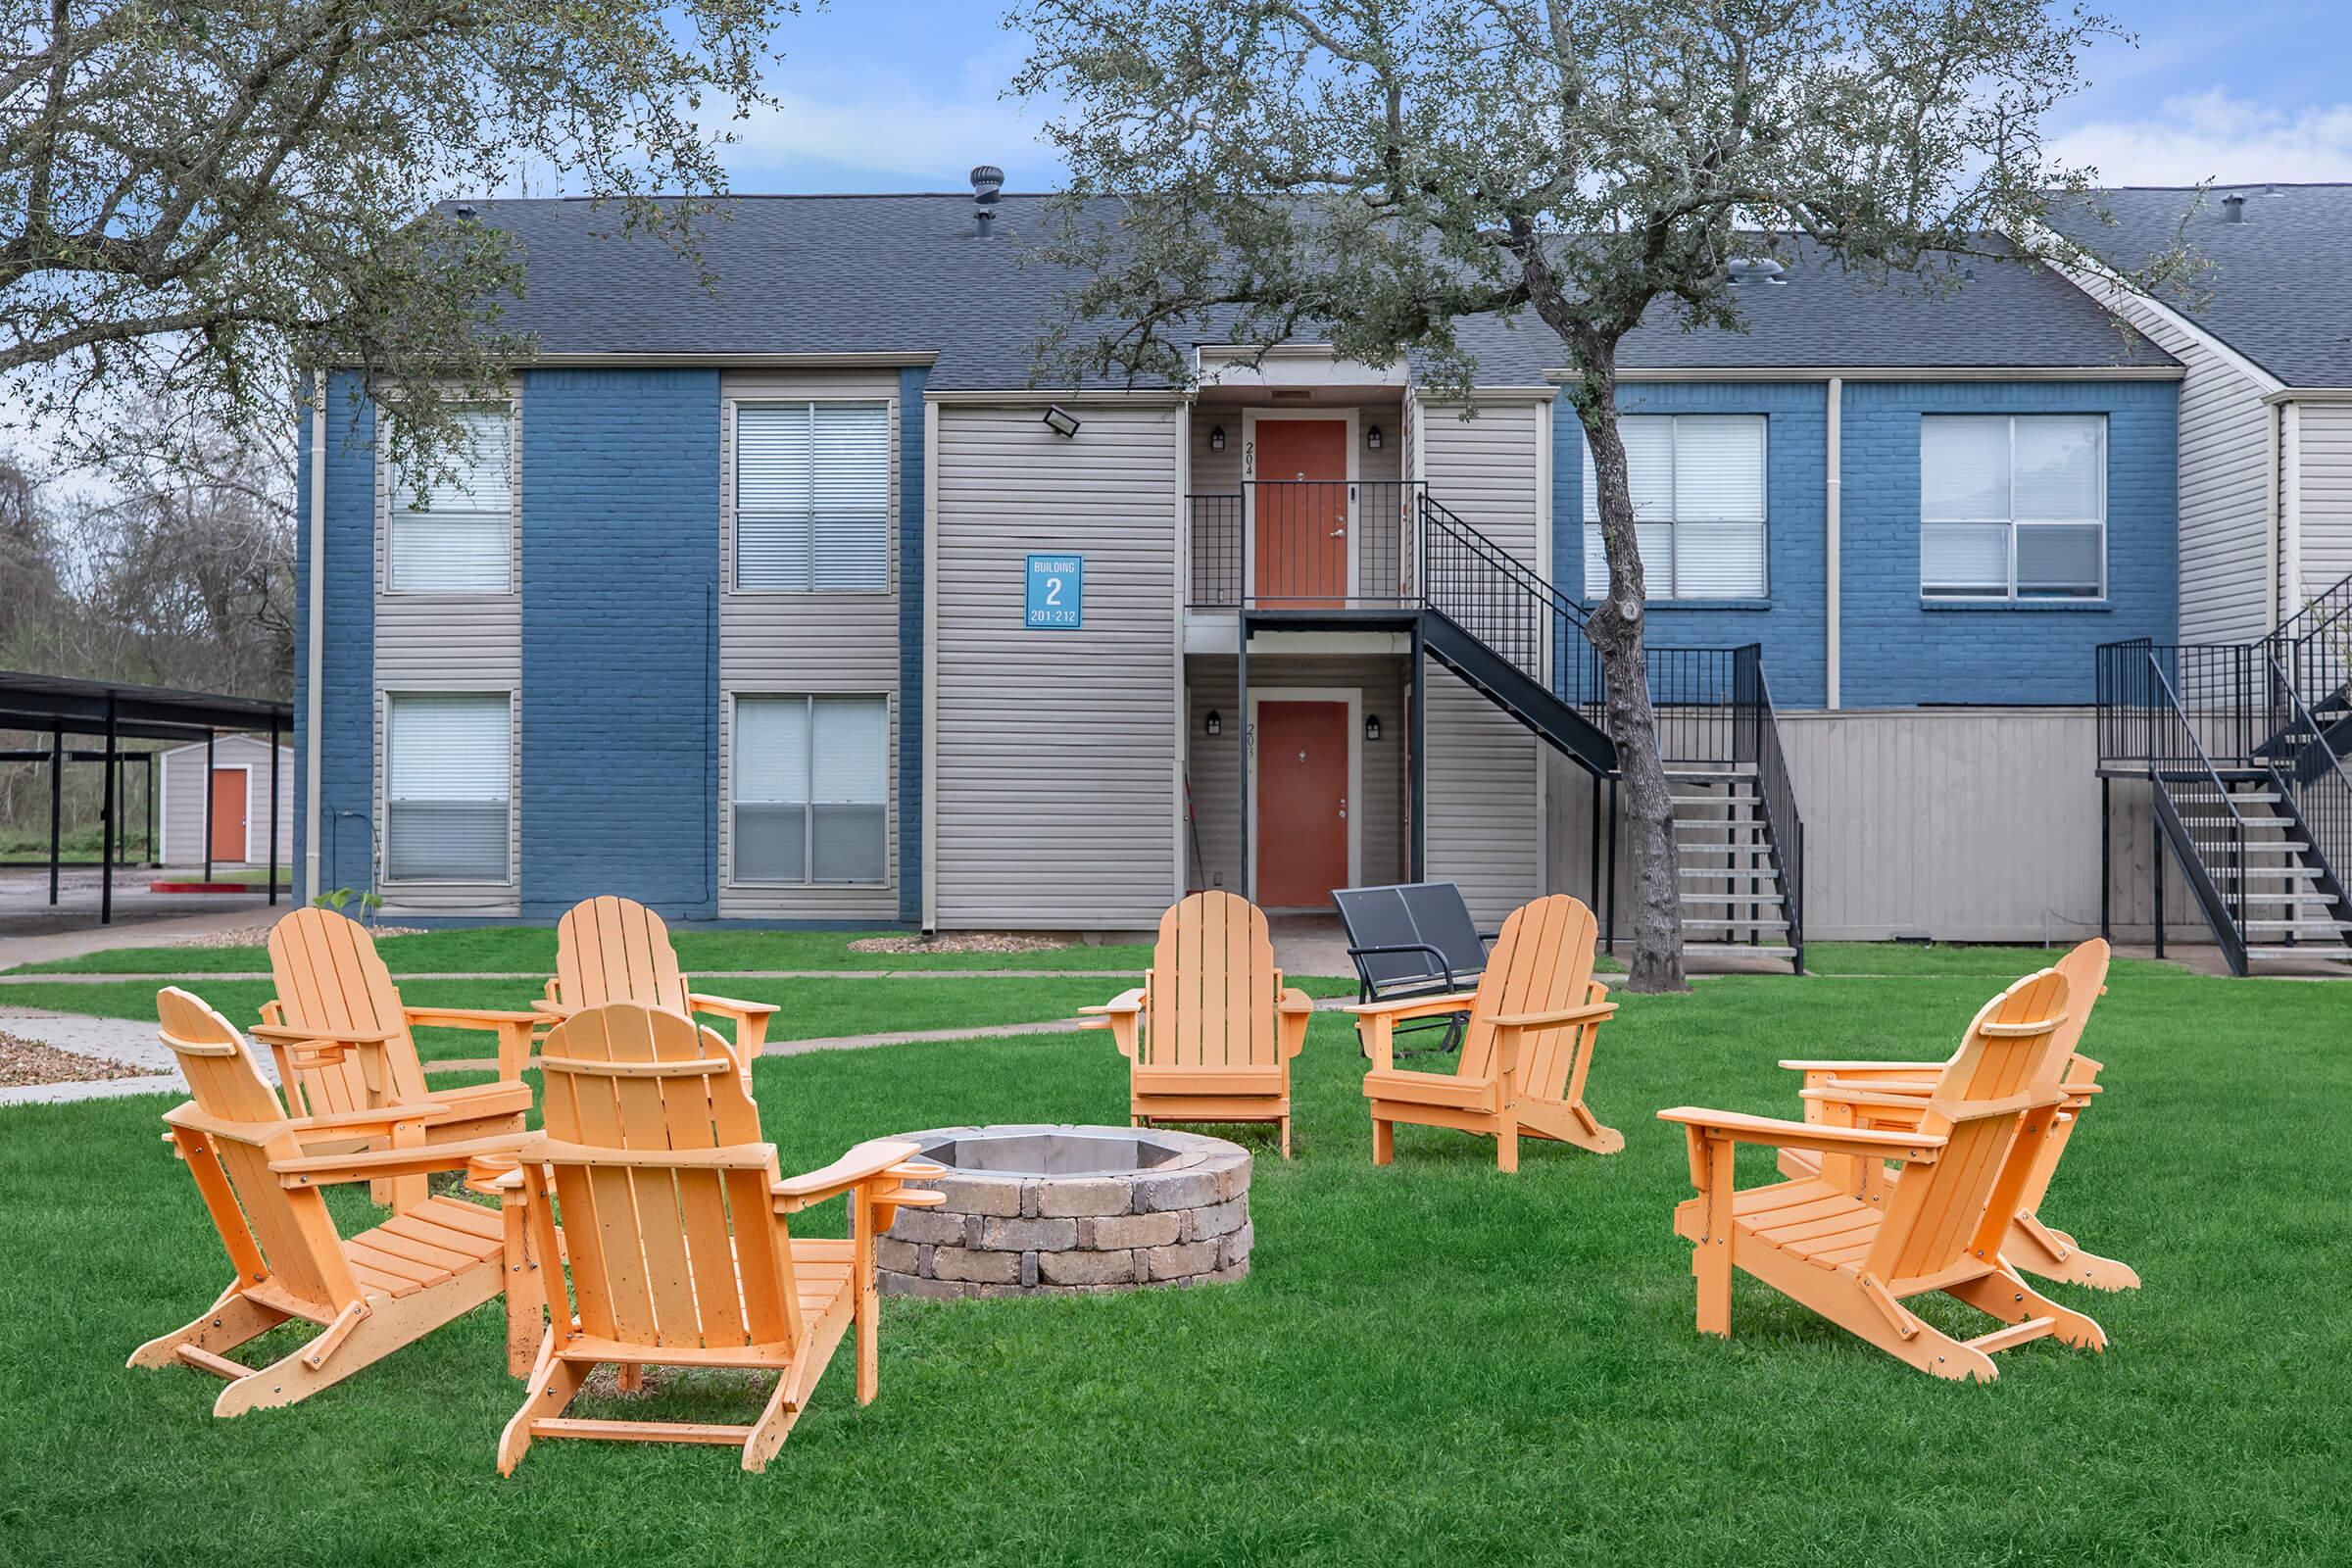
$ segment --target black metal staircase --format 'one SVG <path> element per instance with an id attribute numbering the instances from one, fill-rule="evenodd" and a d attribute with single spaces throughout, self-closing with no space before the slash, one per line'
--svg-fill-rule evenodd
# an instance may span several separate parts
<path id="1" fill-rule="evenodd" d="M 2293 959 L 2352 962 L 2352 900 L 2347 899 L 2342 872 L 2352 865 L 2352 788 L 2334 720 L 2321 718 L 2299 691 L 2294 670 L 2317 675 L 2323 667 L 2296 636 L 2276 636 L 2254 644 L 2166 645 L 2143 640 L 2104 645 L 2098 651 L 2098 752 L 2102 776 L 2147 778 L 2157 829 L 2186 877 L 2190 892 L 2234 974 L 2247 974 L 2258 964 Z M 2163 924 L 2161 863 L 2156 917 L 2160 953 Z"/>

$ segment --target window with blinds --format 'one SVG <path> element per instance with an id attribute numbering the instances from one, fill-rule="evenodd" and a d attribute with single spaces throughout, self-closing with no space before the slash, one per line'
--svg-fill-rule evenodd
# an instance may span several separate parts
<path id="1" fill-rule="evenodd" d="M 884 403 L 760 402 L 735 405 L 735 587 L 743 591 L 875 593 L 889 588 L 890 463 L 889 407 Z"/>
<path id="2" fill-rule="evenodd" d="M 1928 597 L 2013 599 L 2100 599 L 2105 593 L 2106 416 L 1926 416 L 1921 422 L 1921 592 Z"/>
<path id="3" fill-rule="evenodd" d="M 504 406 L 462 411 L 460 439 L 439 463 L 449 472 L 436 472 L 432 463 L 413 467 L 394 463 L 388 474 L 386 560 L 389 591 L 397 593 L 508 593 L 512 587 L 513 417 Z"/>
<path id="4" fill-rule="evenodd" d="M 1766 417 L 1761 415 L 1622 416 L 1617 423 L 1627 451 L 1629 481 L 1647 594 L 1652 600 L 1756 598 L 1767 594 Z M 1585 595 L 1592 600 L 1606 596 L 1609 572 L 1600 531 L 1596 477 L 1589 444 L 1583 446 Z"/>
<path id="5" fill-rule="evenodd" d="M 887 881 L 888 703 L 882 696 L 743 695 L 736 697 L 733 738 L 733 874 L 736 882 L 785 884 L 880 884 Z"/>
<path id="6" fill-rule="evenodd" d="M 390 881 L 506 883 L 509 877 L 512 721 L 509 694 L 401 694 L 387 698 L 385 876 Z"/>

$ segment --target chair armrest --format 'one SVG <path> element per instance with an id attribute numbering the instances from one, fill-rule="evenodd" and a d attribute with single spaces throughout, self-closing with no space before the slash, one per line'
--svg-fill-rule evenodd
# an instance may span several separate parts
<path id="1" fill-rule="evenodd" d="M 370 1031 L 361 1030 L 323 1031 L 315 1027 L 257 1024 L 248 1033 L 267 1044 L 298 1045 L 315 1042 L 355 1046 L 383 1044 L 399 1037 L 405 1031 L 398 1029 Z"/>
<path id="2" fill-rule="evenodd" d="M 1618 1004 L 1602 1003 L 1525 1013 L 1495 1015 L 1489 1021 L 1498 1030 L 1522 1030 L 1581 1022 L 1606 1020 L 1618 1009 Z"/>
<path id="3" fill-rule="evenodd" d="M 1887 1073 L 1938 1075 L 1948 1063 L 1940 1061 L 1925 1062 L 1852 1060 L 1826 1060 L 1791 1058 L 1779 1060 L 1778 1065 L 1784 1069 L 1804 1072 L 1836 1072 L 1843 1074 L 1883 1074 Z"/>
<path id="4" fill-rule="evenodd" d="M 874 1140 L 858 1145 L 826 1166 L 805 1174 L 776 1181 L 770 1189 L 776 1213 L 793 1213 L 887 1174 L 915 1180 L 944 1175 L 946 1167 L 914 1158 L 921 1146 L 906 1140 Z"/>
<path id="5" fill-rule="evenodd" d="M 1476 992 L 1458 992 L 1451 995 L 1348 1004 L 1344 1009 L 1361 1016 L 1384 1016 L 1398 1020 L 1422 1016 L 1434 1016 L 1470 1011 L 1475 1001 Z"/>
<path id="6" fill-rule="evenodd" d="M 1277 1003 L 1278 1010 L 1285 1014 L 1305 1014 L 1314 1011 L 1314 1002 L 1300 988 L 1287 987 Z"/>
<path id="7" fill-rule="evenodd" d="M 567 1018 L 576 1010 L 551 998 L 531 999 L 530 1005 L 533 1012 L 543 1019 L 558 1021 Z"/>
<path id="8" fill-rule="evenodd" d="M 1881 1110 L 1892 1110 L 1915 1118 L 1924 1114 L 1932 1102 L 1929 1090 L 1924 1088 L 1917 1095 L 1839 1084 L 1829 1084 L 1805 1088 L 1799 1092 L 1799 1099 L 1811 1102 Z"/>
<path id="9" fill-rule="evenodd" d="M 528 1134 L 517 1132 L 501 1136 L 398 1150 L 366 1151 L 340 1154 L 312 1155 L 270 1161 L 270 1168 L 284 1187 L 298 1188 L 466 1168 L 473 1157 L 489 1155 L 518 1156 Z"/>
<path id="10" fill-rule="evenodd" d="M 1081 1006 L 1078 1011 L 1081 1016 L 1107 1016 L 1139 1014 L 1143 1010 L 1145 992 L 1142 988 L 1133 988 L 1119 995 L 1106 1004 Z"/>
<path id="11" fill-rule="evenodd" d="M 753 1017 L 766 1017 L 781 1009 L 779 1004 L 743 1001 L 710 994 L 691 993 L 688 999 L 690 1006 L 696 1010 L 710 1011 L 738 1018 Z"/>
<path id="12" fill-rule="evenodd" d="M 547 1021 L 543 1012 L 426 1006 L 403 1006 L 403 1015 L 414 1026 L 489 1030 L 497 1030 L 519 1025 L 537 1025 Z"/>
<path id="13" fill-rule="evenodd" d="M 388 1131 L 394 1122 L 413 1121 L 447 1110 L 447 1106 L 436 1101 L 422 1100 L 364 1109 L 297 1118 L 287 1124 L 298 1138 L 313 1136 L 351 1136 L 373 1130 Z"/>
<path id="14" fill-rule="evenodd" d="M 1943 1135 L 1895 1133 L 1838 1127 L 1680 1105 L 1657 1111 L 1659 1119 L 1683 1124 L 1701 1133 L 1734 1142 L 1771 1147 L 1805 1149 L 1827 1153 L 1875 1153 L 1891 1160 L 1929 1162 L 1946 1141 Z"/>

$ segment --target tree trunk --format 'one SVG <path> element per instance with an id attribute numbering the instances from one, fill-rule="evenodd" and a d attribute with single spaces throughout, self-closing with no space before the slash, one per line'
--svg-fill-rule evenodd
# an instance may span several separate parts
<path id="1" fill-rule="evenodd" d="M 1618 752 L 1635 875 L 1635 948 L 1629 989 L 1642 994 L 1688 990 L 1683 967 L 1679 859 L 1675 844 L 1671 792 L 1665 773 L 1646 676 L 1644 621 L 1645 591 L 1625 455 L 1615 413 L 1614 344 L 1592 357 L 1586 383 L 1576 400 L 1578 416 L 1592 453 L 1601 532 L 1609 572 L 1608 599 L 1590 615 L 1585 633 L 1599 655 L 1607 689 L 1606 725 Z"/>

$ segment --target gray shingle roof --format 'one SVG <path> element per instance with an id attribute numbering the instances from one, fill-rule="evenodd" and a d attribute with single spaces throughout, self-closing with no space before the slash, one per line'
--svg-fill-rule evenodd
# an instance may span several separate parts
<path id="1" fill-rule="evenodd" d="M 1030 347 L 1052 319 L 1068 275 L 1021 260 L 1047 220 L 1040 196 L 1005 197 L 993 238 L 977 237 L 967 194 L 736 198 L 703 229 L 702 256 L 717 281 L 710 288 L 659 239 L 621 236 L 618 210 L 570 200 L 475 201 L 477 218 L 516 234 L 528 257 L 525 298 L 507 307 L 506 325 L 536 333 L 543 352 L 618 354 L 937 353 L 931 385 L 944 390 L 1021 388 L 1031 383 Z M 2151 344 L 2130 342 L 2089 298 L 2042 269 L 1983 263 L 1957 294 L 1928 294 L 1916 282 L 1880 289 L 1823 267 L 1802 247 L 1792 254 L 1788 284 L 1747 287 L 1748 331 L 1685 331 L 1662 312 L 1626 340 L 1622 363 L 1635 368 L 1817 368 L 1838 367 L 2104 367 L 2169 363 Z M 1462 326 L 1485 385 L 1533 384 L 1564 359 L 1556 339 L 1532 315 L 1511 323 L 1485 318 Z"/>
<path id="2" fill-rule="evenodd" d="M 2200 282 L 2212 300 L 2183 314 L 2291 387 L 2352 387 L 2352 285 L 2346 282 L 2346 256 L 2352 256 L 2352 184 L 2213 187 L 2192 213 L 2199 193 L 2189 188 L 2120 188 L 2100 193 L 2114 223 L 2104 225 L 2084 211 L 2061 218 L 2056 225 L 2074 241 L 2120 268 L 2136 269 L 2182 239 L 2213 267 Z M 2222 198 L 2233 192 L 2245 195 L 2244 222 L 2227 222 Z"/>

